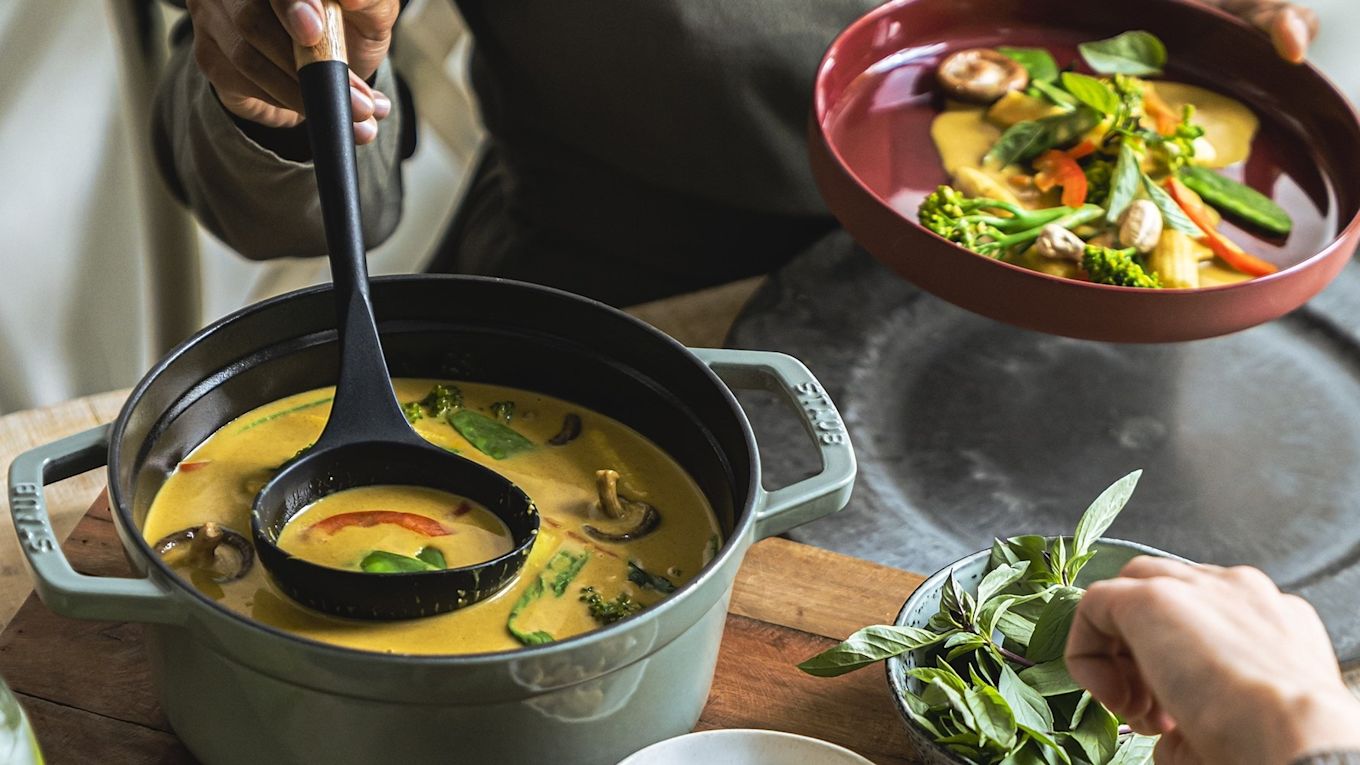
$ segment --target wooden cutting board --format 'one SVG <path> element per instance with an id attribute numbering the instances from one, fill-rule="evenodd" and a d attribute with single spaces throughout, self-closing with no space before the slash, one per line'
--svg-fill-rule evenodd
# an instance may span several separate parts
<path id="1" fill-rule="evenodd" d="M 870 668 L 833 680 L 802 675 L 793 665 L 867 624 L 891 622 L 905 598 L 923 580 L 920 576 L 781 539 L 761 541 L 751 549 L 738 575 L 711 693 L 696 729 L 729 728 L 765 728 L 808 735 L 843 745 L 882 765 L 910 763 L 910 750 L 881 668 Z M 142 642 L 142 628 L 136 624 L 81 621 L 55 616 L 31 595 L 0 637 L 0 672 L 27 709 L 48 763 L 192 763 L 196 761 L 172 733 L 156 699 Z M 76 570 L 89 575 L 126 576 L 130 573 L 105 500 L 101 495 L 62 546 Z"/>

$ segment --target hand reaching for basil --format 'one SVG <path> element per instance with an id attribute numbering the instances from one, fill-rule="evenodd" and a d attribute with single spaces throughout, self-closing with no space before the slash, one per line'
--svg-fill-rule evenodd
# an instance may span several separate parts
<path id="1" fill-rule="evenodd" d="M 1360 749 L 1360 705 L 1343 683 L 1327 633 L 1314 609 L 1301 598 L 1283 594 L 1259 569 L 1194 566 L 1171 560 L 1140 557 L 1127 564 L 1118 578 L 1092 584 L 1078 606 L 1066 647 L 1066 664 L 1073 679 L 1089 689 L 1095 698 L 1141 733 L 1162 735 L 1155 754 L 1158 765 L 1185 763 L 1286 763 L 1312 752 Z"/>

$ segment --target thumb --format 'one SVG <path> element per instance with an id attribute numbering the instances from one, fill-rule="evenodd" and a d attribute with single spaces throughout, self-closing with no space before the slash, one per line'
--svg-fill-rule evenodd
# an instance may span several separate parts
<path id="1" fill-rule="evenodd" d="M 303 46 L 311 46 L 320 42 L 323 34 L 323 12 L 320 0 L 270 0 L 271 5 L 280 22 L 296 44 Z"/>

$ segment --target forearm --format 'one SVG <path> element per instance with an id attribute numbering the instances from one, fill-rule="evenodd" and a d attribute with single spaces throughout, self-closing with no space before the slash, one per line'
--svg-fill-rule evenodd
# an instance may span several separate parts
<path id="1" fill-rule="evenodd" d="M 212 88 L 192 59 L 191 42 L 187 35 L 176 43 L 157 95 L 152 122 L 153 141 L 160 168 L 170 187 L 192 210 L 205 227 L 248 259 L 323 255 L 326 249 L 314 174 L 310 162 L 287 159 L 246 135 L 222 106 Z M 356 149 L 366 244 L 371 247 L 383 242 L 395 228 L 401 215 L 402 191 L 400 164 L 403 111 L 389 62 L 383 64 L 376 74 L 375 86 L 394 100 L 392 114 L 383 122 L 376 141 Z M 296 157 L 298 152 L 279 146 L 284 154 Z"/>

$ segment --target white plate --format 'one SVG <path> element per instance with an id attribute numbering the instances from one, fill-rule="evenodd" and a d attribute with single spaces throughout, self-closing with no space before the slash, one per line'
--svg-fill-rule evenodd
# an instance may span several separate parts
<path id="1" fill-rule="evenodd" d="M 813 738 L 775 731 L 752 729 L 723 729 L 687 734 L 654 744 L 626 758 L 619 765 L 724 765 L 872 765 L 870 761 L 842 747 Z"/>

